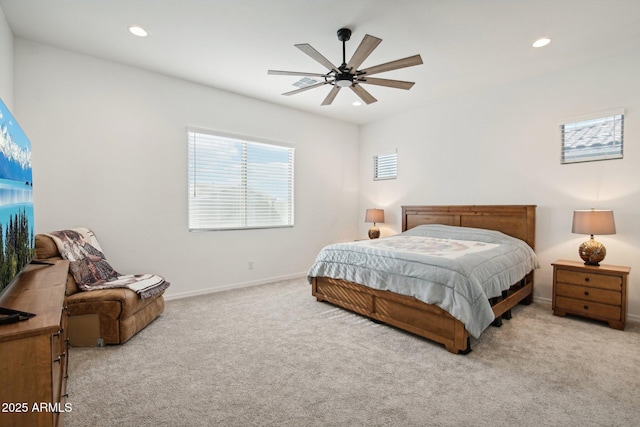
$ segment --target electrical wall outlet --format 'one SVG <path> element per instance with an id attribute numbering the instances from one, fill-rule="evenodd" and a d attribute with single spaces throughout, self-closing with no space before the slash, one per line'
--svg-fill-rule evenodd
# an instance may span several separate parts
<path id="1" fill-rule="evenodd" d="M 254 266 L 254 265 L 253 261 L 248 261 L 248 268 L 249 270 L 253 270 Z"/>

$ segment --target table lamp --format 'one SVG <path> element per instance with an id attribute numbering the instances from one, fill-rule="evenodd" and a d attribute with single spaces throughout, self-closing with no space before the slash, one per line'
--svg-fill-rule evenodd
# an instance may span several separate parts
<path id="1" fill-rule="evenodd" d="M 590 235 L 590 239 L 579 246 L 579 254 L 586 265 L 598 266 L 601 261 L 606 257 L 606 247 L 594 239 L 594 234 L 603 235 L 610 235 L 616 233 L 614 218 L 612 210 L 598 210 L 592 209 L 590 210 L 576 210 L 573 214 L 572 233 L 579 234 L 586 234 Z"/>
<path id="2" fill-rule="evenodd" d="M 380 234 L 380 231 L 378 227 L 376 227 L 376 223 L 384 223 L 384 209 L 367 209 L 366 211 L 365 222 L 372 222 L 374 226 L 369 229 L 368 234 L 369 238 L 372 239 L 379 238 Z"/>

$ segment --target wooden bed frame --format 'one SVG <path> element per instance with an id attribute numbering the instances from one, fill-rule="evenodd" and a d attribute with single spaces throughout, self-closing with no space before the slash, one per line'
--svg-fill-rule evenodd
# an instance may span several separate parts
<path id="1" fill-rule="evenodd" d="M 435 305 L 425 303 L 412 297 L 375 289 L 356 283 L 324 277 L 314 277 L 312 281 L 312 294 L 319 301 L 325 301 L 368 317 L 376 321 L 385 323 L 434 341 L 443 344 L 447 350 L 455 354 L 461 353 L 465 354 L 471 351 L 469 334 L 462 323 L 447 312 Z M 402 206 L 402 232 L 422 224 L 440 224 L 496 230 L 525 241 L 535 250 L 535 205 L 479 205 L 477 206 Z M 507 319 L 511 317 L 511 308 L 521 302 L 529 305 L 533 299 L 533 271 L 498 298 L 492 298 L 491 302 L 495 318 L 493 325 L 500 326 L 503 318 Z"/>

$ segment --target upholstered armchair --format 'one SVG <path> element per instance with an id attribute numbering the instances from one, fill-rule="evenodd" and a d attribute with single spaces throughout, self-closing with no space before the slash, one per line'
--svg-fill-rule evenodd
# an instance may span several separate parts
<path id="1" fill-rule="evenodd" d="M 70 271 L 67 278 L 66 289 L 66 303 L 68 310 L 68 334 L 71 346 L 99 346 L 109 344 L 123 344 L 158 317 L 164 311 L 164 304 L 163 291 L 149 298 L 142 299 L 135 291 L 124 288 L 105 289 L 85 291 L 79 289 L 73 276 Z M 49 235 L 39 234 L 35 236 L 36 259 L 43 261 L 63 259 L 54 241 Z"/>

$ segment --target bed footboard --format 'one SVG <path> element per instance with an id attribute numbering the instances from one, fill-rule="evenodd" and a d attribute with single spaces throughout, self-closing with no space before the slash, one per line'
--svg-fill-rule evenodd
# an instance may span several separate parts
<path id="1" fill-rule="evenodd" d="M 325 301 L 368 317 L 399 328 L 439 343 L 443 344 L 448 351 L 455 354 L 470 352 L 469 335 L 461 322 L 439 307 L 422 302 L 414 298 L 393 293 L 369 288 L 365 286 L 350 282 L 323 277 L 312 278 L 312 294 L 320 301 Z"/>
<path id="2" fill-rule="evenodd" d="M 463 323 L 438 306 L 425 303 L 414 298 L 386 291 L 382 291 L 351 282 L 324 277 L 313 277 L 312 282 L 312 294 L 319 301 L 325 301 L 373 319 L 393 326 L 444 345 L 449 352 L 456 354 L 466 354 L 471 351 L 470 340 L 470 335 L 466 330 Z M 526 302 L 533 292 L 532 274 L 530 273 L 491 305 L 496 319 L 510 318 L 510 310 L 520 302 Z"/>

